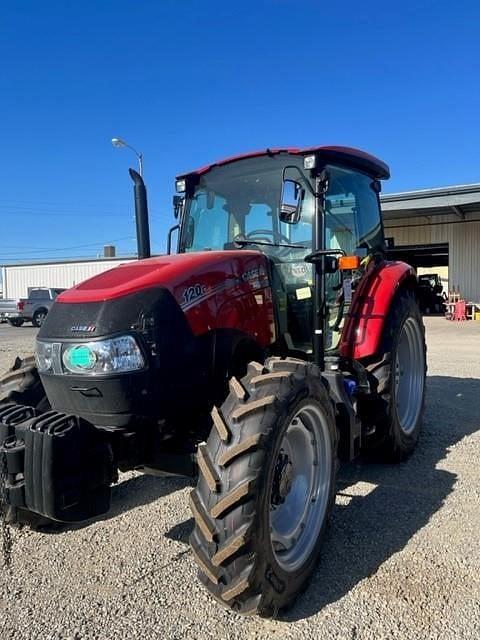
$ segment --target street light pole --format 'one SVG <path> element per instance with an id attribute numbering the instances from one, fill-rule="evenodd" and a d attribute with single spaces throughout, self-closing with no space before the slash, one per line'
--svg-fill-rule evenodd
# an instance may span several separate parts
<path id="1" fill-rule="evenodd" d="M 114 137 L 111 140 L 112 145 L 116 148 L 120 148 L 125 147 L 130 149 L 134 152 L 137 157 L 139 166 L 139 173 L 143 178 L 143 154 L 139 152 L 133 147 L 124 141 L 123 139 Z"/>

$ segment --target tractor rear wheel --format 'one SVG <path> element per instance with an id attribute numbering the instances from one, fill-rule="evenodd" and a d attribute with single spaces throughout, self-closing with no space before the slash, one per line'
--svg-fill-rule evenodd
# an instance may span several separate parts
<path id="1" fill-rule="evenodd" d="M 418 439 L 422 421 L 424 405 L 426 373 L 426 350 L 424 325 L 418 302 L 413 292 L 408 290 L 401 290 L 393 301 L 383 335 L 381 350 L 377 359 L 366 365 L 377 393 L 373 419 L 375 430 L 367 439 L 365 449 L 379 459 L 390 462 L 396 462 L 405 459 L 414 449 Z"/>
<path id="2" fill-rule="evenodd" d="M 213 426 L 207 442 L 198 447 L 199 481 L 190 498 L 195 524 L 190 542 L 202 582 L 217 600 L 238 613 L 270 616 L 291 604 L 311 575 L 320 552 L 322 538 L 334 500 L 337 465 L 337 429 L 331 400 L 317 368 L 300 360 L 271 358 L 264 364 L 250 363 L 245 378 L 230 380 L 230 393 L 221 407 L 212 411 Z"/>

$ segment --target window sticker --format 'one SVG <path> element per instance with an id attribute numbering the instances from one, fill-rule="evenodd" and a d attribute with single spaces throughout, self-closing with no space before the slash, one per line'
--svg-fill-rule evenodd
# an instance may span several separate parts
<path id="1" fill-rule="evenodd" d="M 302 300 L 307 299 L 312 297 L 312 295 L 310 287 L 304 287 L 296 289 L 296 296 L 298 300 Z"/>

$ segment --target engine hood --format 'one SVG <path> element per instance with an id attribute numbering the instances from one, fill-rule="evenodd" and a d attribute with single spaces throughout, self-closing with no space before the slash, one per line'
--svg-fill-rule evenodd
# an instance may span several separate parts
<path id="1" fill-rule="evenodd" d="M 201 336 L 218 329 L 240 332 L 256 340 L 261 346 L 271 344 L 275 336 L 275 320 L 267 257 L 259 251 L 241 250 L 225 250 L 163 256 L 127 263 L 86 280 L 58 296 L 38 335 L 41 340 L 89 340 L 132 331 L 155 334 L 155 343 L 159 352 L 168 353 L 169 344 L 187 344 L 191 336 Z"/>
<path id="2" fill-rule="evenodd" d="M 162 256 L 124 264 L 95 276 L 77 285 L 58 296 L 55 302 L 74 304 L 112 300 L 153 287 L 160 287 L 168 289 L 182 307 L 187 303 L 205 294 L 209 288 L 235 281 L 245 281 L 249 279 L 250 272 L 260 265 L 266 266 L 266 259 L 260 252 L 244 250 L 233 250 L 229 251 L 210 251 Z"/>

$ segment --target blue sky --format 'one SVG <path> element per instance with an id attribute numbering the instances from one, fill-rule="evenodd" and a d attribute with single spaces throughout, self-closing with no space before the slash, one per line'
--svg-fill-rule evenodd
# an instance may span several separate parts
<path id="1" fill-rule="evenodd" d="M 183 0 L 105 0 L 61 1 L 13 0 L 0 8 L 0 121 L 2 130 L 0 263 L 17 259 L 96 255 L 103 243 L 113 242 L 123 254 L 135 251 L 132 192 L 127 170 L 136 160 L 127 150 L 112 149 L 110 138 L 119 135 L 144 152 L 154 251 L 161 252 L 172 219 L 171 202 L 175 174 L 237 152 L 270 146 L 299 146 L 329 143 L 357 146 L 373 152 L 390 164 L 393 178 L 384 185 L 384 192 L 480 181 L 480 39 L 478 35 L 480 4 L 474 1 L 358 2 L 325 3 L 318 0 L 243 0 L 239 2 Z"/>

